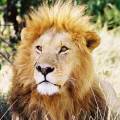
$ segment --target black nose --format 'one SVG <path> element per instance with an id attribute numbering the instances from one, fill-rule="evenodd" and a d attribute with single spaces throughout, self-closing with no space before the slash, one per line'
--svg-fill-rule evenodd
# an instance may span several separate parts
<path id="1" fill-rule="evenodd" d="M 44 75 L 46 76 L 47 74 L 54 71 L 54 67 L 49 67 L 51 66 L 43 68 L 39 65 L 35 67 L 37 68 L 36 69 Z"/>

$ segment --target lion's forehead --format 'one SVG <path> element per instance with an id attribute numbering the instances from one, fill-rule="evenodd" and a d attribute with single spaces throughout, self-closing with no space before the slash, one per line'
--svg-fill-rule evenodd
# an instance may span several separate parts
<path id="1" fill-rule="evenodd" d="M 63 32 L 53 31 L 50 30 L 46 32 L 39 37 L 35 42 L 33 48 L 33 55 L 34 55 L 33 59 L 38 62 L 42 64 L 46 63 L 50 63 L 48 64 L 53 65 L 57 67 L 58 69 L 59 65 L 59 64 L 63 64 L 59 66 L 61 66 L 65 64 L 65 65 L 72 64 L 72 59 L 70 62 L 70 59 L 75 58 L 75 57 L 77 53 L 78 49 L 74 42 L 73 42 L 72 38 L 70 34 L 66 32 Z M 42 49 L 40 53 L 39 50 L 37 54 L 36 50 L 37 52 L 36 46 L 40 45 Z M 64 47 L 67 49 L 67 50 L 61 53 L 60 52 L 63 46 Z"/>
<path id="2" fill-rule="evenodd" d="M 46 48 L 47 47 L 56 47 L 56 48 L 60 46 L 62 46 L 62 44 L 65 44 L 70 46 L 72 44 L 71 41 L 71 37 L 69 33 L 65 32 L 58 32 L 53 30 L 49 30 L 42 35 L 35 41 L 35 45 L 38 44 L 39 44 Z"/>

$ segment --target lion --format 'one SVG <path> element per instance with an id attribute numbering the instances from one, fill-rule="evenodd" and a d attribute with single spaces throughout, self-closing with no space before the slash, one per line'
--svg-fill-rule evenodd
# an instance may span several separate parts
<path id="1" fill-rule="evenodd" d="M 96 79 L 92 60 L 91 53 L 100 43 L 100 39 L 94 29 L 93 25 L 90 21 L 90 17 L 85 14 L 85 6 L 74 5 L 70 2 L 66 3 L 58 2 L 51 6 L 44 5 L 33 11 L 26 18 L 26 27 L 22 29 L 21 36 L 21 41 L 14 63 L 13 69 L 14 73 L 12 81 L 12 87 L 10 93 L 10 103 L 12 107 L 12 120 L 76 120 L 87 120 L 91 119 L 98 120 L 107 120 L 108 113 L 108 109 L 105 98 L 103 94 L 100 89 Z"/>

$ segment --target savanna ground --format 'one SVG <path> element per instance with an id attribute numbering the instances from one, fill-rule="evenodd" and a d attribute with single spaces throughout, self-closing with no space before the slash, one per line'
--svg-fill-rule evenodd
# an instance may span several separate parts
<path id="1" fill-rule="evenodd" d="M 92 54 L 93 58 L 96 75 L 101 84 L 101 85 L 104 89 L 103 90 L 109 105 L 111 111 L 111 108 L 113 112 L 112 116 L 112 120 L 120 120 L 120 66 L 120 1 L 118 0 L 114 1 L 114 0 L 74 0 L 72 1 L 76 4 L 81 4 L 83 3 L 88 5 L 88 9 L 87 13 L 93 16 L 93 22 L 96 23 L 96 28 L 101 38 L 101 43 L 98 48 L 95 49 Z M 19 44 L 20 38 L 20 33 L 21 29 L 24 25 L 24 17 L 23 17 L 26 12 L 28 8 L 32 8 L 37 5 L 42 3 L 44 1 L 34 0 L 29 1 L 21 0 L 1 0 L 0 3 L 0 120 L 2 120 L 4 115 L 4 120 L 10 120 L 10 108 L 6 101 L 7 101 L 7 96 L 9 92 L 10 86 L 11 85 L 10 81 L 12 77 L 12 65 L 11 65 L 14 60 L 14 56 L 16 52 L 16 49 Z M 47 0 L 45 1 L 49 3 L 47 4 L 51 4 L 55 1 L 53 0 Z"/>

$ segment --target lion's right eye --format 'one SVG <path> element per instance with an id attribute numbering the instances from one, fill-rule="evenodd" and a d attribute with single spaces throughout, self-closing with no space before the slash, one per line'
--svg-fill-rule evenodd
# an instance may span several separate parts
<path id="1" fill-rule="evenodd" d="M 36 46 L 36 49 L 41 52 L 42 52 L 42 46 L 38 46 L 40 45 Z"/>
<path id="2" fill-rule="evenodd" d="M 59 53 L 63 53 L 67 51 L 68 49 L 69 51 L 69 48 L 65 46 L 62 46 L 59 52 Z"/>

